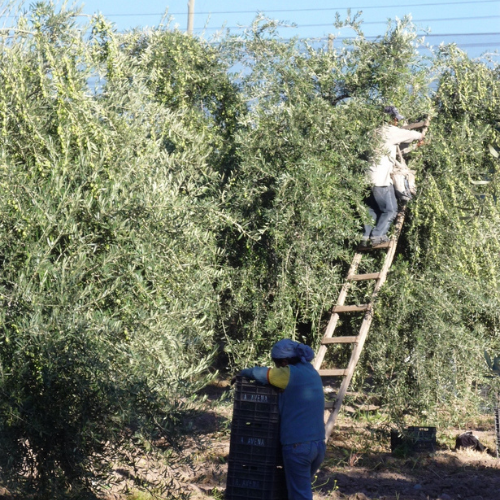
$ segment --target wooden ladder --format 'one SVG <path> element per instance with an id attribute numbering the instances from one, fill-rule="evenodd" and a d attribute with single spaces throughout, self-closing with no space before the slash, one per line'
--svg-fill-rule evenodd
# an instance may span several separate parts
<path id="1" fill-rule="evenodd" d="M 331 316 L 319 349 L 313 362 L 314 366 L 322 377 L 333 377 L 338 376 L 343 377 L 340 387 L 333 405 L 326 405 L 326 410 L 330 411 L 330 415 L 326 424 L 326 438 L 328 439 L 332 432 L 336 420 L 362 351 L 372 321 L 374 304 L 377 296 L 386 279 L 388 271 L 392 263 L 406 213 L 406 204 L 398 213 L 395 224 L 394 236 L 389 242 L 366 248 L 358 247 L 352 262 L 345 281 L 342 287 L 336 304 L 333 308 Z M 350 359 L 346 369 L 321 369 L 328 347 L 333 344 L 353 344 Z M 344 305 L 351 285 L 353 281 L 363 281 L 366 280 L 376 280 L 375 284 L 369 303 L 361 305 Z M 357 336 L 333 336 L 341 313 L 364 311 L 364 316 Z M 364 254 L 377 250 L 387 250 L 381 271 L 377 273 L 363 274 L 355 274 Z"/>

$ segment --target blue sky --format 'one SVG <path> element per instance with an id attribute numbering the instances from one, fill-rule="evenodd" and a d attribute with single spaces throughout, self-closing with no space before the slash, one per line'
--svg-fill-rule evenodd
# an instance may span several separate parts
<path id="1" fill-rule="evenodd" d="M 350 6 L 353 12 L 362 11 L 363 27 L 366 36 L 377 36 L 384 33 L 387 20 L 411 14 L 416 25 L 423 30 L 430 29 L 430 36 L 426 39 L 434 45 L 444 42 L 455 42 L 473 57 L 500 49 L 500 0 L 453 1 L 449 0 L 347 0 L 317 0 L 313 1 L 282 0 L 195 0 L 195 14 L 194 33 L 209 39 L 224 25 L 237 34 L 239 25 L 248 26 L 259 11 L 271 18 L 295 23 L 295 28 L 284 28 L 279 33 L 284 37 L 322 38 L 331 33 L 341 37 L 352 35 L 350 29 L 336 30 L 333 26 L 336 11 L 344 18 Z M 116 24 L 116 28 L 121 31 L 137 27 L 154 26 L 160 23 L 162 13 L 167 9 L 172 17 L 172 25 L 183 31 L 187 28 L 187 0 L 141 0 L 87 0 L 76 5 L 83 5 L 84 14 L 102 13 Z"/>

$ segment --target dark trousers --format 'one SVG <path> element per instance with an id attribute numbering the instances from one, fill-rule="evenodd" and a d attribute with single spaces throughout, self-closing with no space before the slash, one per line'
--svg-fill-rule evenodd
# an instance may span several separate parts
<path id="1" fill-rule="evenodd" d="M 283 445 L 283 457 L 288 493 L 288 500 L 312 500 L 313 498 L 311 483 L 316 473 L 324 459 L 326 447 L 324 440 L 320 440 L 288 445 Z"/>
<path id="2" fill-rule="evenodd" d="M 367 201 L 369 215 L 374 219 L 376 226 L 366 224 L 364 227 L 364 237 L 377 237 L 386 235 L 392 223 L 396 217 L 398 209 L 394 186 L 390 185 L 391 186 L 376 186 L 372 187 L 372 191 L 370 196 Z"/>

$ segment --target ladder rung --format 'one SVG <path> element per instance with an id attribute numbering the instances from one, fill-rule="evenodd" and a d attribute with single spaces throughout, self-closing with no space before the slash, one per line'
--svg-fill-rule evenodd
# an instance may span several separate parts
<path id="1" fill-rule="evenodd" d="M 371 273 L 367 274 L 351 275 L 347 277 L 347 280 L 358 281 L 377 279 L 378 279 L 380 275 L 380 273 Z"/>
<path id="2" fill-rule="evenodd" d="M 347 391 L 345 395 L 346 396 L 352 397 L 355 398 L 362 397 L 364 398 L 369 397 L 367 394 L 359 392 L 349 391 Z M 333 390 L 331 393 L 331 394 L 333 398 Z"/>
<path id="3" fill-rule="evenodd" d="M 378 244 L 379 245 L 367 246 L 361 246 L 357 248 L 357 252 L 364 252 L 381 249 L 385 249 L 390 247 L 393 241 L 392 239 L 391 241 Z"/>
<path id="4" fill-rule="evenodd" d="M 346 369 L 323 369 L 318 371 L 319 375 L 323 377 L 340 376 L 344 376 L 347 371 Z"/>
<path id="5" fill-rule="evenodd" d="M 367 395 L 357 392 L 347 391 L 346 394 L 346 396 L 352 397 L 356 398 L 361 396 L 365 397 Z M 337 399 L 335 397 L 335 399 L 328 400 L 330 401 L 325 400 L 325 408 L 329 407 L 333 407 Z M 333 397 L 333 395 L 330 396 Z"/>
<path id="6" fill-rule="evenodd" d="M 356 410 L 368 412 L 372 411 L 376 411 L 380 409 L 380 406 L 368 404 L 362 405 L 356 405 L 355 403 L 354 408 L 352 406 L 346 407 L 345 408 L 349 408 L 351 413 L 356 411 Z M 329 410 L 333 409 L 336 402 L 336 400 L 332 400 L 334 401 L 325 401 L 325 410 Z"/>
<path id="7" fill-rule="evenodd" d="M 342 337 L 338 337 L 328 338 L 322 339 L 321 344 L 324 345 L 330 344 L 349 343 L 356 343 L 358 338 L 357 336 L 340 336 Z"/>
<path id="8" fill-rule="evenodd" d="M 372 248 L 377 249 L 382 248 L 386 248 L 390 247 L 392 243 L 395 240 L 390 240 L 390 241 L 382 243 L 380 243 L 376 245 L 372 245 Z"/>
<path id="9" fill-rule="evenodd" d="M 365 304 L 361 305 L 356 305 L 342 306 L 338 306 L 338 305 L 333 307 L 333 311 L 334 313 L 347 312 L 353 312 L 364 311 L 368 309 L 369 305 L 370 304 Z"/>
<path id="10" fill-rule="evenodd" d="M 353 376 L 355 369 L 360 358 L 363 345 L 368 333 L 373 317 L 372 312 L 375 298 L 393 261 L 406 212 L 406 205 L 397 215 L 394 237 L 387 242 L 372 246 L 365 246 L 359 245 L 356 252 L 337 300 L 337 305 L 332 308 L 332 314 L 327 329 L 328 337 L 321 340 L 321 345 L 315 361 L 315 367 L 319 368 L 324 359 L 329 345 L 351 343 L 351 356 L 348 367 L 344 369 L 330 369 L 318 370 L 321 377 L 334 377 L 339 376 L 343 377 L 335 395 L 335 389 L 329 383 L 328 378 L 323 379 L 326 386 L 324 390 L 326 399 L 325 410 L 330 413 L 325 428 L 327 440 L 331 434 Z M 343 336 L 333 338 L 333 333 L 339 320 L 339 313 L 365 311 L 364 318 L 357 337 Z M 364 305 L 344 305 L 352 281 L 356 282 L 366 280 L 377 280 L 371 301 Z M 379 273 L 357 274 L 364 253 L 369 252 L 386 249 L 383 265 Z M 360 409 L 349 406 L 344 406 L 344 411 L 355 412 L 363 409 L 368 411 L 376 409 L 375 405 L 356 406 Z M 351 303 L 357 300 L 351 298 Z"/>

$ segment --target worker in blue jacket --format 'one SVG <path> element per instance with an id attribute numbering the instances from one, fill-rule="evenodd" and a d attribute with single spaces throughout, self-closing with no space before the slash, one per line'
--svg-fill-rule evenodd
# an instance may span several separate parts
<path id="1" fill-rule="evenodd" d="M 314 357 L 314 351 L 308 346 L 286 338 L 273 345 L 271 356 L 276 366 L 275 368 L 259 367 L 248 368 L 241 371 L 240 375 L 266 384 L 270 384 L 281 389 L 279 397 L 280 425 L 280 440 L 282 445 L 283 457 L 289 500 L 313 500 L 311 483 L 325 456 L 324 394 L 321 378 L 310 362 Z"/>

